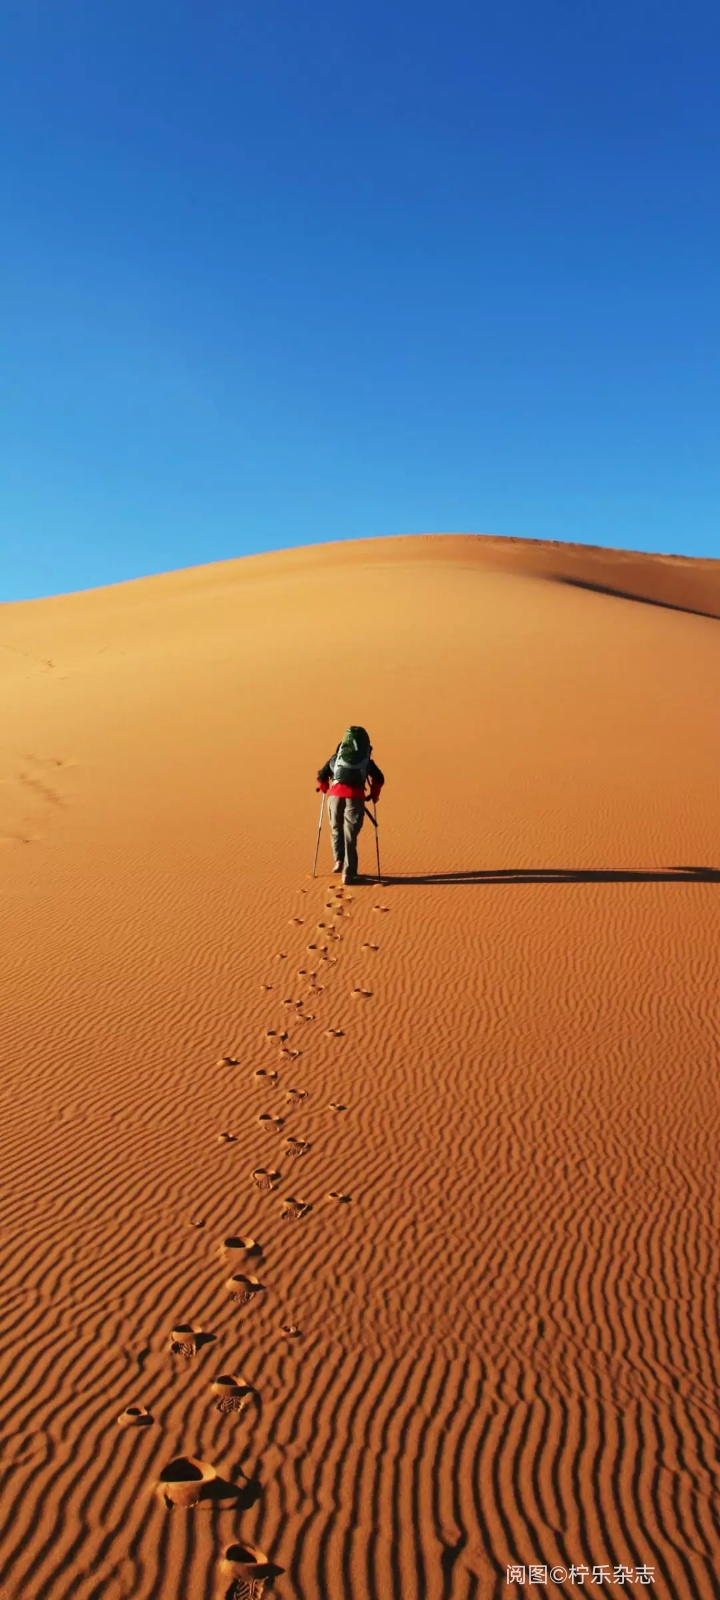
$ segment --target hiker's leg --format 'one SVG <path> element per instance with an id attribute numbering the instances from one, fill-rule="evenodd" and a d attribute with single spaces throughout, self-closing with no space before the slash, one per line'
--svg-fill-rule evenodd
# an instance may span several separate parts
<path id="1" fill-rule="evenodd" d="M 364 821 L 364 802 L 359 800 L 347 800 L 345 804 L 344 825 L 344 850 L 346 871 L 355 877 L 358 869 L 357 839 Z"/>
<path id="2" fill-rule="evenodd" d="M 346 802 L 344 798 L 330 795 L 327 803 L 328 813 L 328 818 L 331 834 L 334 861 L 342 863 L 345 857 L 344 831 L 343 827 Z"/>

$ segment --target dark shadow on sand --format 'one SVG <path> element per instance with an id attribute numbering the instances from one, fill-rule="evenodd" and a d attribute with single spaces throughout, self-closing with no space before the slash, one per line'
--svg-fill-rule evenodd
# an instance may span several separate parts
<path id="1" fill-rule="evenodd" d="M 586 883 L 720 883 L 720 870 L 709 867 L 686 867 L 669 868 L 663 871 L 636 871 L 624 869 L 613 870 L 532 868 L 502 869 L 478 869 L 473 871 L 403 875 L 382 875 L 382 886 L 396 885 L 469 884 L 473 883 L 493 885 L 504 884 Z"/>
<path id="2" fill-rule="evenodd" d="M 685 613 L 690 615 L 702 617 L 712 620 L 719 620 L 717 613 L 708 612 L 641 594 L 622 591 L 618 589 L 574 577 L 564 576 L 553 576 L 551 581 L 611 597 Z"/>
<path id="3" fill-rule="evenodd" d="M 239 1511 L 250 1509 L 261 1498 L 262 1488 L 257 1478 L 251 1478 L 241 1485 L 218 1477 L 204 1484 L 200 1496 L 201 1500 L 208 1501 L 225 1506 L 230 1506 Z"/>

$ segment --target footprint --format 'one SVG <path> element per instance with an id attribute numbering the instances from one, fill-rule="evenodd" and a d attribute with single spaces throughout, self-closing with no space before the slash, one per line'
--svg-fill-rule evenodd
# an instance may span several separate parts
<path id="1" fill-rule="evenodd" d="M 274 986 L 263 982 L 260 986 L 261 990 L 266 991 L 270 991 Z"/>
<path id="2" fill-rule="evenodd" d="M 249 1397 L 242 1395 L 233 1395 L 227 1394 L 220 1397 L 216 1403 L 215 1410 L 222 1414 L 228 1414 L 235 1413 L 242 1414 L 247 1408 L 249 1401 Z"/>
<path id="3" fill-rule="evenodd" d="M 229 1056 L 224 1056 L 218 1060 L 217 1064 L 218 1066 L 231 1067 L 239 1066 L 240 1062 L 238 1058 L 234 1058 Z"/>
<path id="4" fill-rule="evenodd" d="M 245 1260 L 262 1256 L 262 1247 L 253 1237 L 234 1235 L 224 1238 L 221 1249 L 223 1256 L 228 1264 L 240 1263 Z"/>
<path id="5" fill-rule="evenodd" d="M 311 1013 L 297 1013 L 297 1020 L 302 1023 L 312 1022 L 315 1018 L 315 1014 Z"/>
<path id="6" fill-rule="evenodd" d="M 308 1204 L 303 1202 L 295 1197 L 286 1197 L 282 1203 L 283 1208 L 281 1214 L 281 1219 L 286 1220 L 296 1220 L 307 1214 L 311 1208 Z"/>
<path id="7" fill-rule="evenodd" d="M 347 1108 L 343 1103 L 330 1102 L 328 1108 L 336 1112 L 343 1112 L 347 1110 Z"/>
<path id="8" fill-rule="evenodd" d="M 297 1060 L 302 1053 L 300 1050 L 287 1048 L 283 1048 L 281 1051 L 281 1055 L 287 1059 L 292 1060 Z"/>
<path id="9" fill-rule="evenodd" d="M 308 1099 L 308 1091 L 299 1090 L 294 1088 L 291 1088 L 287 1090 L 285 1097 L 286 1101 L 298 1103 Z"/>
<path id="10" fill-rule="evenodd" d="M 265 1032 L 265 1037 L 268 1041 L 273 1042 L 278 1041 L 282 1044 L 287 1040 L 288 1036 L 287 1032 L 274 1029 L 270 1029 Z"/>
<path id="11" fill-rule="evenodd" d="M 350 1196 L 338 1191 L 328 1191 L 326 1199 L 344 1204 L 350 1204 Z"/>
<path id="12" fill-rule="evenodd" d="M 351 998 L 356 999 L 368 999 L 372 997 L 372 992 L 359 987 L 355 987 L 351 992 Z"/>
<path id="13" fill-rule="evenodd" d="M 205 1223 L 204 1219 L 188 1218 L 189 1225 L 197 1229 L 200 1229 L 204 1227 Z"/>
<path id="14" fill-rule="evenodd" d="M 375 905 L 373 908 L 374 911 L 381 913 L 386 913 L 390 910 L 387 906 Z"/>
<path id="15" fill-rule="evenodd" d="M 265 1552 L 254 1545 L 236 1542 L 228 1546 L 219 1566 L 222 1577 L 222 1593 L 225 1600 L 260 1600 L 265 1593 L 267 1582 L 282 1569 L 273 1566 Z M 229 1588 L 225 1589 L 225 1583 L 228 1578 L 232 1579 Z"/>
<path id="16" fill-rule="evenodd" d="M 296 1338 L 300 1336 L 300 1330 L 299 1326 L 293 1323 L 290 1323 L 281 1325 L 281 1331 L 287 1338 Z"/>
<path id="17" fill-rule="evenodd" d="M 361 948 L 368 951 L 376 952 L 379 950 L 379 946 L 377 944 L 366 942 L 362 944 Z"/>
<path id="18" fill-rule="evenodd" d="M 288 920 L 293 924 L 298 925 L 302 925 L 305 919 L 298 917 L 294 917 Z"/>
<path id="19" fill-rule="evenodd" d="M 226 1280 L 225 1286 L 234 1302 L 239 1305 L 249 1304 L 255 1296 L 264 1291 L 264 1287 L 254 1275 L 236 1274 Z"/>
<path id="20" fill-rule="evenodd" d="M 279 953 L 275 956 L 277 960 L 282 960 L 286 959 L 286 953 Z"/>
<path id="21" fill-rule="evenodd" d="M 118 1416 L 117 1421 L 119 1426 L 124 1428 L 129 1427 L 143 1427 L 151 1425 L 154 1420 L 147 1408 L 140 1406 L 130 1406 Z"/>
<path id="22" fill-rule="evenodd" d="M 280 1131 L 283 1126 L 283 1118 L 279 1116 L 268 1113 L 261 1113 L 258 1117 L 258 1122 L 268 1131 Z"/>
<path id="23" fill-rule="evenodd" d="M 215 1469 L 207 1463 L 191 1457 L 178 1457 L 169 1462 L 160 1474 L 158 1488 L 167 1507 L 171 1509 L 176 1506 L 188 1509 L 198 1504 L 203 1495 L 206 1485 L 218 1477 Z"/>
<path id="24" fill-rule="evenodd" d="M 242 1375 L 234 1374 L 221 1374 L 211 1382 L 211 1391 L 216 1397 L 215 1409 L 219 1412 L 224 1414 L 241 1413 L 246 1409 L 253 1394 L 253 1386 L 247 1384 Z"/>
<path id="25" fill-rule="evenodd" d="M 180 1324 L 171 1331 L 170 1338 L 170 1346 L 172 1353 L 182 1355 L 188 1358 L 196 1357 L 198 1346 L 198 1336 L 199 1330 L 195 1330 L 192 1325 L 184 1325 Z"/>
<path id="26" fill-rule="evenodd" d="M 325 1030 L 326 1036 L 331 1037 L 340 1038 L 345 1037 L 344 1030 L 329 1028 Z"/>
<path id="27" fill-rule="evenodd" d="M 255 1071 L 255 1077 L 266 1080 L 270 1087 L 278 1087 L 279 1076 L 276 1070 L 268 1070 L 260 1068 Z"/>
<path id="28" fill-rule="evenodd" d="M 286 1142 L 286 1150 L 288 1155 L 295 1157 L 304 1155 L 310 1148 L 309 1142 L 290 1136 Z"/>
<path id="29" fill-rule="evenodd" d="M 252 1177 L 253 1181 L 258 1189 L 262 1191 L 269 1191 L 274 1189 L 280 1180 L 281 1175 L 279 1171 L 271 1169 L 258 1168 L 253 1170 Z"/>
<path id="30" fill-rule="evenodd" d="M 228 1132 L 224 1132 L 218 1135 L 217 1142 L 226 1143 L 237 1142 L 237 1136 Z"/>

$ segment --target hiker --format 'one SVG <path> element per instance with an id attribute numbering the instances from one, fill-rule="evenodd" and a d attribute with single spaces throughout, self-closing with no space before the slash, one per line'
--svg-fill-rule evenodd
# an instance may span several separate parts
<path id="1" fill-rule="evenodd" d="M 344 885 L 356 881 L 358 864 L 357 839 L 364 820 L 365 788 L 366 781 L 370 782 L 370 800 L 377 802 L 384 783 L 384 775 L 371 758 L 372 747 L 366 729 L 352 725 L 346 732 L 335 753 L 317 774 L 318 790 L 328 795 L 328 813 L 334 856 L 333 873 L 342 872 Z"/>

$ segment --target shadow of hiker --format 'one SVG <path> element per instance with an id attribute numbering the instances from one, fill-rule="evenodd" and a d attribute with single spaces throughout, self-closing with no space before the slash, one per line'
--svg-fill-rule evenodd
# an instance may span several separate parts
<path id="1" fill-rule="evenodd" d="M 383 885 L 484 884 L 489 885 L 551 883 L 720 883 L 720 870 L 709 867 L 674 867 L 661 871 L 647 871 L 623 869 L 556 869 L 552 868 L 480 869 L 458 872 L 442 872 L 423 874 L 383 875 Z"/>

